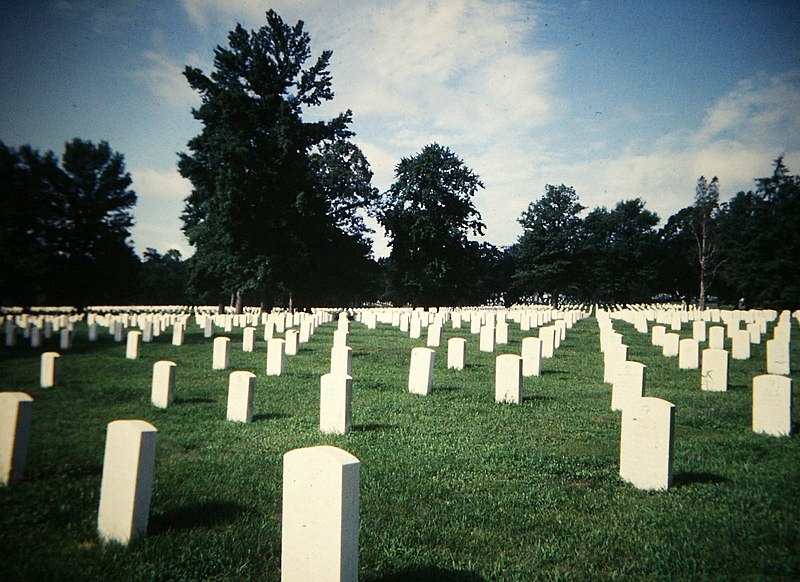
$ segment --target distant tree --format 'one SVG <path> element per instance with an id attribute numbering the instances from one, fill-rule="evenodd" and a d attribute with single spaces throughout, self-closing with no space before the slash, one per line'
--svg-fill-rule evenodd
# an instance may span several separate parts
<path id="1" fill-rule="evenodd" d="M 256 293 L 263 302 L 286 302 L 305 303 L 325 301 L 327 292 L 343 280 L 342 271 L 357 272 L 359 266 L 369 261 L 369 249 L 355 211 L 370 204 L 371 190 L 364 186 L 366 162 L 347 141 L 352 115 L 349 110 L 329 121 L 304 122 L 302 113 L 333 98 L 329 69 L 330 51 L 325 51 L 309 66 L 305 65 L 311 54 L 309 37 L 302 21 L 290 27 L 272 10 L 266 13 L 267 25 L 249 33 L 239 25 L 228 35 L 228 47 L 216 47 L 213 72 L 207 77 L 200 69 L 187 67 L 184 73 L 191 87 L 201 94 L 202 105 L 192 113 L 203 125 L 202 132 L 187 143 L 191 154 L 180 153 L 179 172 L 194 185 L 183 212 L 184 231 L 196 252 L 189 262 L 193 292 L 208 298 L 237 297 L 239 306 L 244 292 Z M 333 174 L 319 174 L 322 168 L 332 169 Z M 331 269 L 341 252 L 338 270 Z M 343 262 L 356 259 L 356 266 Z M 347 176 L 347 167 L 356 174 Z"/>
<path id="2" fill-rule="evenodd" d="M 545 193 L 537 202 L 532 202 L 518 220 L 524 230 L 512 250 L 514 261 L 513 287 L 516 294 L 522 297 L 549 294 L 552 305 L 557 308 L 561 294 L 578 294 L 580 281 L 584 273 L 580 263 L 584 242 L 582 220 L 579 215 L 584 210 L 574 189 L 564 185 L 556 186 L 548 184 L 545 188 Z"/>
<path id="3" fill-rule="evenodd" d="M 722 207 L 720 218 L 720 231 L 728 259 L 722 271 L 723 278 L 738 298 L 744 298 L 748 306 L 764 308 L 795 309 L 800 305 L 800 278 L 798 274 L 797 260 L 800 255 L 800 176 L 790 175 L 781 155 L 775 162 L 773 176 L 757 179 L 755 191 L 740 192 Z"/>
<path id="4" fill-rule="evenodd" d="M 96 144 L 76 138 L 66 144 L 60 167 L 52 151 L 42 155 L 26 145 L 16 153 L 3 146 L 1 155 L 3 167 L 3 198 L 8 207 L 5 212 L 0 254 L 4 263 L 17 263 L 16 272 L 29 279 L 29 288 L 18 290 L 18 300 L 79 305 L 91 302 L 124 301 L 131 288 L 138 262 L 128 240 L 133 220 L 131 209 L 136 204 L 136 194 L 129 187 L 132 181 L 126 170 L 122 154 L 114 152 L 105 141 Z"/>
<path id="5" fill-rule="evenodd" d="M 679 298 L 687 305 L 697 296 L 699 276 L 696 241 L 692 229 L 692 219 L 693 207 L 686 207 L 671 216 L 659 232 L 659 244 L 657 249 L 655 262 L 658 266 L 658 270 L 656 286 L 657 290 L 666 295 Z"/>
<path id="6" fill-rule="evenodd" d="M 643 302 L 651 300 L 656 290 L 654 284 L 657 272 L 655 256 L 658 235 L 655 227 L 659 221 L 658 216 L 645 208 L 645 202 L 639 198 L 621 201 L 610 211 L 602 207 L 592 210 L 583 221 L 586 240 L 586 271 L 592 274 L 584 281 L 589 284 L 583 294 L 595 301 L 618 303 Z"/>
<path id="7" fill-rule="evenodd" d="M 699 289 L 698 298 L 700 311 L 705 309 L 708 287 L 717 271 L 724 261 L 717 225 L 720 207 L 719 202 L 719 188 L 717 176 L 709 182 L 702 175 L 697 182 L 694 203 L 690 217 L 691 221 L 691 231 L 694 237 L 696 246 L 696 257 L 699 273 Z"/>
<path id="8" fill-rule="evenodd" d="M 143 259 L 140 270 L 139 284 L 140 302 L 144 304 L 165 305 L 182 305 L 190 302 L 188 298 L 187 287 L 187 265 L 178 249 L 170 249 L 162 255 L 154 248 L 148 247 L 143 254 Z"/>
<path id="9" fill-rule="evenodd" d="M 461 304 L 475 274 L 474 269 L 480 250 L 478 243 L 468 239 L 468 234 L 481 235 L 485 227 L 472 199 L 478 189 L 483 187 L 478 176 L 455 154 L 446 147 L 435 143 L 424 147 L 421 152 L 410 158 L 403 158 L 395 169 L 395 181 L 385 195 L 379 220 L 388 235 L 391 252 L 386 264 L 389 297 L 396 304 L 409 304 L 425 306 Z"/>

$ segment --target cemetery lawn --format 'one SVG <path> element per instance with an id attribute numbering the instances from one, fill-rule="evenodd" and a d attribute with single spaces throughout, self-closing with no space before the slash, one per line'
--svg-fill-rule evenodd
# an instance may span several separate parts
<path id="1" fill-rule="evenodd" d="M 411 347 L 426 345 L 385 324 L 372 331 L 353 321 L 350 344 L 353 349 L 353 431 L 344 437 L 319 433 L 319 377 L 328 371 L 335 322 L 322 326 L 296 356 L 289 356 L 283 377 L 265 376 L 265 345 L 260 333 L 254 354 L 241 352 L 241 329 L 227 335 L 231 338 L 231 370 L 248 370 L 257 374 L 253 423 L 243 424 L 225 421 L 229 371 L 212 371 L 212 343 L 192 321 L 183 347 L 172 346 L 168 332 L 143 345 L 141 360 L 126 360 L 125 347 L 103 332 L 98 342 L 89 344 L 86 326 L 79 326 L 73 349 L 62 352 L 59 386 L 47 390 L 38 388 L 39 351 L 28 347 L 0 348 L 0 390 L 23 390 L 35 398 L 26 472 L 22 481 L 0 491 L 0 580 L 280 580 L 282 455 L 292 449 L 328 443 L 346 450 L 361 460 L 360 577 L 361 581 L 592 579 L 601 580 L 800 579 L 800 427 L 795 421 L 791 437 L 775 438 L 751 433 L 751 377 L 765 372 L 765 346 L 754 345 L 750 361 L 731 360 L 729 392 L 701 393 L 699 371 L 678 370 L 677 358 L 666 358 L 629 324 L 613 322 L 630 347 L 628 359 L 647 364 L 647 392 L 676 404 L 673 487 L 667 492 L 641 492 L 618 478 L 620 415 L 610 410 L 610 386 L 604 384 L 597 321 L 589 317 L 575 324 L 552 359 L 544 360 L 542 377 L 524 379 L 522 405 L 494 403 L 494 356 L 519 352 L 523 333 L 511 324 L 510 342 L 491 354 L 479 353 L 477 336 L 447 326 L 437 352 L 432 395 L 422 397 L 406 392 Z M 144 419 L 159 429 L 148 535 L 126 547 L 98 542 L 97 517 L 106 425 L 116 419 Z M 162 358 L 176 362 L 176 402 L 166 410 L 155 409 L 150 402 L 151 366 Z M 446 369 L 446 340 L 457 335 L 468 339 L 467 369 L 460 372 Z M 800 382 L 800 330 L 794 320 L 792 350 L 795 420 Z M 45 349 L 58 351 L 56 338 L 46 342 Z"/>

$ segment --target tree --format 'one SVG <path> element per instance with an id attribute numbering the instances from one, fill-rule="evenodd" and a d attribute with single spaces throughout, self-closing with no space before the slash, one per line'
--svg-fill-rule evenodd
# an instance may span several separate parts
<path id="1" fill-rule="evenodd" d="M 52 151 L 43 155 L 26 145 L 16 152 L 2 147 L 3 198 L 6 205 L 0 254 L 4 263 L 17 263 L 24 258 L 25 264 L 16 264 L 23 277 L 30 281 L 30 286 L 17 291 L 18 300 L 78 305 L 101 302 L 123 302 L 131 289 L 138 261 L 128 240 L 133 220 L 131 209 L 136 203 L 136 194 L 129 187 L 132 181 L 126 170 L 122 154 L 114 152 L 105 140 L 96 145 L 76 138 L 65 145 L 61 166 Z"/>
<path id="2" fill-rule="evenodd" d="M 670 217 L 658 234 L 659 244 L 656 253 L 657 257 L 655 261 L 659 266 L 656 286 L 658 290 L 670 296 L 678 297 L 687 305 L 696 295 L 698 286 L 699 270 L 696 258 L 696 242 L 691 229 L 693 206 L 682 209 Z"/>
<path id="3" fill-rule="evenodd" d="M 413 157 L 402 159 L 395 169 L 395 181 L 384 196 L 379 221 L 386 231 L 391 252 L 386 264 L 390 298 L 396 304 L 409 304 L 427 306 L 461 304 L 475 274 L 473 268 L 480 251 L 478 242 L 468 240 L 468 234 L 480 235 L 485 227 L 472 199 L 478 189 L 483 187 L 478 176 L 455 154 L 446 147 L 435 143 L 424 147 L 422 151 Z"/>
<path id="4" fill-rule="evenodd" d="M 656 214 L 646 209 L 644 201 L 639 198 L 619 202 L 610 212 L 602 206 L 590 212 L 583 221 L 587 251 L 585 263 L 592 276 L 587 278 L 589 285 L 583 292 L 594 301 L 621 303 L 650 301 L 655 293 L 654 281 L 656 277 L 655 252 L 657 241 L 657 233 L 654 227 L 658 224 L 659 219 Z"/>
<path id="5" fill-rule="evenodd" d="M 697 183 L 694 203 L 690 217 L 691 223 L 691 231 L 694 237 L 696 246 L 696 257 L 699 273 L 699 309 L 704 311 L 708 287 L 720 266 L 725 261 L 722 257 L 720 241 L 717 230 L 717 220 L 719 213 L 719 193 L 717 176 L 709 182 L 701 175 Z"/>
<path id="6" fill-rule="evenodd" d="M 737 298 L 744 298 L 748 306 L 756 306 L 783 309 L 793 309 L 800 305 L 800 281 L 797 276 L 797 258 L 800 254 L 800 176 L 790 175 L 781 156 L 774 161 L 775 167 L 772 176 L 756 180 L 755 191 L 740 192 L 722 207 L 720 215 L 720 232 L 728 259 L 722 271 L 723 279 L 732 289 Z"/>
<path id="7" fill-rule="evenodd" d="M 356 160 L 355 147 L 346 145 L 352 116 L 350 110 L 329 121 L 303 122 L 303 112 L 333 98 L 331 75 L 328 70 L 331 51 L 324 51 L 309 67 L 310 39 L 301 20 L 289 27 L 272 9 L 266 13 L 267 25 L 249 33 L 239 25 L 228 35 L 228 48 L 216 47 L 213 72 L 208 77 L 200 69 L 188 67 L 183 72 L 191 87 L 200 93 L 203 104 L 192 113 L 203 125 L 202 132 L 187 143 L 191 154 L 179 153 L 179 172 L 194 185 L 183 212 L 184 231 L 197 252 L 189 262 L 192 287 L 201 296 L 218 299 L 231 293 L 241 301 L 243 292 L 256 292 L 262 301 L 318 302 L 324 300 L 325 290 L 334 286 L 329 265 L 341 245 L 363 262 L 369 260 L 369 248 L 363 245 L 361 225 L 353 218 L 355 209 L 369 206 L 371 193 L 362 187 L 366 160 Z M 341 175 L 320 182 L 320 167 L 330 167 L 334 156 L 351 156 L 340 163 L 339 170 L 356 165 L 361 173 L 351 180 Z M 358 189 L 339 190 L 357 183 Z"/>
<path id="8" fill-rule="evenodd" d="M 181 305 L 187 303 L 187 274 L 186 263 L 177 249 L 170 249 L 162 255 L 154 248 L 148 247 L 143 254 L 143 261 L 140 268 L 139 287 L 140 300 L 143 304 L 170 305 Z"/>
<path id="9" fill-rule="evenodd" d="M 545 188 L 545 194 L 537 202 L 532 202 L 518 220 L 523 228 L 523 233 L 512 250 L 515 266 L 513 280 L 514 291 L 521 297 L 549 294 L 553 306 L 557 307 L 561 293 L 577 293 L 581 274 L 579 260 L 583 247 L 582 219 L 578 215 L 586 208 L 581 205 L 574 189 L 565 185 L 555 186 L 548 184 Z"/>

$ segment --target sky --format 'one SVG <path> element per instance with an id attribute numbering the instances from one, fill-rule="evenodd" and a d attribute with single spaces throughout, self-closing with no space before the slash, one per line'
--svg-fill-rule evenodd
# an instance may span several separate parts
<path id="1" fill-rule="evenodd" d="M 558 1 L 473 0 L 5 0 L 0 7 L 0 141 L 15 148 L 25 144 L 61 155 L 66 142 L 76 137 L 97 143 L 103 139 L 124 156 L 138 199 L 132 236 L 136 251 L 178 249 L 186 258 L 194 252 L 181 232 L 180 212 L 192 186 L 177 173 L 177 155 L 202 128 L 190 113 L 200 102 L 181 74 L 187 64 L 212 72 L 214 47 L 227 44 L 227 34 L 238 22 L 251 31 L 266 24 L 265 12 L 272 7 L 290 25 L 302 19 L 311 38 L 312 63 L 323 50 L 332 50 L 333 100 L 306 113 L 306 119 L 329 118 L 351 108 L 355 138 L 374 170 L 373 185 L 384 192 L 393 183 L 395 166 L 433 142 L 449 148 L 480 177 L 484 187 L 473 200 L 487 227 L 483 240 L 499 246 L 512 245 L 522 232 L 517 220 L 530 204 L 542 196 L 547 183 L 572 185 L 588 210 L 639 196 L 664 222 L 678 210 L 691 204 L 698 177 L 719 177 L 722 201 L 753 187 L 755 178 L 771 175 L 774 160 L 781 154 L 792 173 L 800 173 L 800 1 L 610 0 Z M 375 256 L 387 256 L 390 249 L 376 224 Z"/>

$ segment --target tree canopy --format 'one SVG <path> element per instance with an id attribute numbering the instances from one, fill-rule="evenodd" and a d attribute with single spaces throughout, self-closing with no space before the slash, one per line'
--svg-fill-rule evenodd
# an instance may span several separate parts
<path id="1" fill-rule="evenodd" d="M 190 152 L 179 155 L 179 172 L 193 183 L 183 214 L 184 232 L 197 251 L 190 261 L 192 285 L 200 297 L 220 299 L 221 294 L 255 291 L 263 302 L 283 302 L 292 297 L 299 303 L 326 301 L 329 291 L 339 289 L 343 281 L 354 293 L 361 281 L 358 274 L 369 271 L 370 245 L 356 211 L 369 207 L 376 197 L 368 182 L 372 176 L 365 158 L 354 144 L 349 142 L 352 114 L 349 110 L 328 121 L 305 122 L 303 112 L 333 98 L 331 74 L 328 69 L 331 51 L 323 51 L 309 66 L 310 38 L 301 21 L 290 27 L 272 10 L 266 13 L 267 25 L 249 32 L 239 25 L 229 33 L 227 47 L 217 46 L 211 75 L 189 66 L 183 72 L 191 87 L 200 93 L 203 104 L 192 113 L 203 125 L 202 132 L 187 143 Z M 334 270 L 331 265 L 337 255 L 340 259 Z M 341 278 L 343 269 L 354 276 Z"/>

